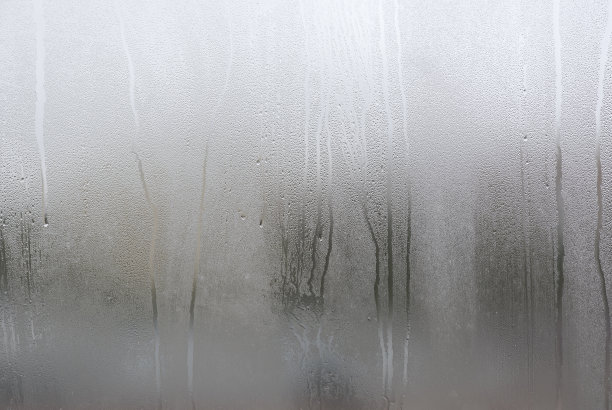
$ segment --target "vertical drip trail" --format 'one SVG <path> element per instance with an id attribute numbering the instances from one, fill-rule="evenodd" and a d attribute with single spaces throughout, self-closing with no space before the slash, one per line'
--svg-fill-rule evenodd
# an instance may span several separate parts
<path id="1" fill-rule="evenodd" d="M 137 158 L 139 173 L 146 200 L 151 209 L 153 220 L 153 225 L 151 231 L 151 239 L 149 253 L 149 271 L 151 286 L 151 295 L 153 314 L 153 320 L 155 343 L 155 363 L 156 385 L 156 389 L 158 397 L 158 408 L 161 408 L 161 380 L 160 357 L 160 340 L 158 326 L 158 317 L 157 296 L 154 261 L 156 249 L 156 240 L 159 223 L 158 209 L 152 202 L 145 179 L 142 163 L 138 155 L 139 154 L 135 154 Z"/>
<path id="2" fill-rule="evenodd" d="M 408 369 L 409 347 L 411 332 L 411 312 L 410 308 L 411 294 L 410 290 L 411 282 L 411 270 L 410 266 L 411 260 L 411 251 L 410 253 L 412 236 L 411 215 L 411 203 L 409 199 L 408 203 L 407 216 L 406 248 L 406 255 L 405 260 L 406 266 L 405 303 L 406 325 L 406 333 L 404 345 L 404 359 L 403 378 L 404 394 L 406 394 L 406 390 L 408 386 Z"/>
<path id="3" fill-rule="evenodd" d="M 384 327 L 385 323 L 383 322 L 380 295 L 380 246 L 368 212 L 367 188 L 368 174 L 368 154 L 366 132 L 367 117 L 368 111 L 373 105 L 373 84 L 375 76 L 372 69 L 373 64 L 370 53 L 371 47 L 352 47 L 358 55 L 352 71 L 363 70 L 364 74 L 356 77 L 358 88 L 362 93 L 363 103 L 354 105 L 352 111 L 355 121 L 357 146 L 352 155 L 359 159 L 357 166 L 358 170 L 361 174 L 361 187 L 359 197 L 360 206 L 367 229 L 375 251 L 375 277 L 373 288 L 379 342 L 382 360 L 382 388 L 385 399 L 387 391 L 387 358 Z M 349 13 L 348 18 L 354 17 L 349 22 L 355 34 L 355 41 L 357 45 L 364 45 L 375 36 L 370 35 L 368 24 L 361 24 L 358 13 Z M 368 19 L 364 19 L 365 23 L 374 23 Z M 350 107 L 350 101 L 346 104 Z M 355 185 L 359 184 L 355 180 Z"/>
<path id="4" fill-rule="evenodd" d="M 4 218 L 0 212 L 0 291 L 8 292 L 8 274 L 6 254 L 6 248 L 4 235 L 3 231 L 4 225 Z"/>
<path id="5" fill-rule="evenodd" d="M 307 203 L 308 181 L 309 153 L 310 125 L 310 98 L 311 100 L 309 83 L 310 77 L 310 56 L 308 30 L 306 22 L 304 9 L 302 1 L 299 0 L 300 12 L 304 33 L 304 43 L 307 65 L 304 74 L 304 107 L 305 111 L 304 128 L 304 158 L 303 181 L 303 201 L 301 205 L 301 212 L 299 225 L 300 227 L 300 237 L 304 238 L 306 234 L 306 209 Z M 299 292 L 299 281 L 298 283 L 298 294 Z"/>
<path id="6" fill-rule="evenodd" d="M 375 248 L 375 270 L 374 293 L 376 312 L 376 316 L 378 327 L 378 333 L 380 345 L 382 353 L 383 369 L 382 375 L 383 391 L 386 398 L 387 390 L 387 357 L 385 343 L 385 338 L 383 328 L 383 324 L 381 316 L 380 289 L 379 291 L 380 281 L 380 248 L 371 222 L 368 216 L 364 197 L 362 204 L 362 211 L 373 243 Z"/>
<path id="7" fill-rule="evenodd" d="M 206 146 L 203 168 L 201 192 L 199 207 L 196 244 L 193 275 L 189 314 L 188 353 L 187 361 L 188 371 L 188 390 L 192 406 L 195 410 L 195 403 L 193 393 L 193 365 L 194 343 L 194 314 L 196 298 L 197 284 L 197 276 L 200 270 L 201 248 L 201 240 L 203 228 L 204 201 L 205 197 L 206 177 L 208 146 Z"/>
<path id="8" fill-rule="evenodd" d="M 530 304 L 530 292 L 532 292 L 532 286 L 529 251 L 530 243 L 527 227 L 529 216 L 525 192 L 524 159 L 524 149 L 521 143 L 520 152 L 520 158 L 521 166 L 520 170 L 521 184 L 521 201 L 523 217 L 522 218 L 523 244 L 523 298 L 524 308 L 526 319 L 526 325 L 525 336 L 527 347 L 527 366 L 529 391 L 530 396 L 533 379 L 533 367 L 532 336 L 532 307 Z"/>
<path id="9" fill-rule="evenodd" d="M 387 224 L 387 293 L 388 297 L 387 350 L 387 369 L 388 373 L 387 375 L 389 390 L 389 400 L 393 402 L 393 303 L 394 299 L 393 288 L 393 232 L 392 195 L 392 179 L 393 151 L 393 120 L 389 101 L 388 78 L 388 66 L 386 54 L 385 29 L 382 0 L 379 0 L 380 49 L 382 61 L 382 82 L 384 106 L 385 110 L 387 126 L 387 158 L 386 181 Z"/>
<path id="10" fill-rule="evenodd" d="M 362 174 L 361 205 L 362 213 L 368 229 L 369 234 L 375 249 L 375 269 L 374 292 L 374 297 L 376 313 L 376 317 L 378 328 L 378 335 L 382 358 L 382 381 L 383 395 L 387 393 L 387 358 L 383 325 L 381 314 L 380 293 L 379 289 L 380 283 L 380 247 L 368 214 L 367 205 L 367 193 L 366 188 L 368 161 L 367 148 L 365 132 L 365 110 L 362 113 L 362 119 L 360 123 L 361 133 L 361 147 L 363 155 L 362 168 Z"/>
<path id="11" fill-rule="evenodd" d="M 556 176 L 555 180 L 556 192 L 556 201 L 558 218 L 557 227 L 557 245 L 556 268 L 557 275 L 556 288 L 556 380 L 556 387 L 557 409 L 563 408 L 562 392 L 563 376 L 563 303 L 564 281 L 564 238 L 563 238 L 565 218 L 563 194 L 562 193 L 562 157 L 560 127 L 562 108 L 562 73 L 560 23 L 559 19 L 560 9 L 559 0 L 554 0 L 553 13 L 554 52 L 555 60 L 555 126 L 556 148 Z"/>
<path id="12" fill-rule="evenodd" d="M 333 246 L 333 226 L 334 222 L 333 215 L 333 202 L 332 193 L 333 171 L 333 162 L 331 144 L 331 133 L 329 128 L 330 106 L 332 85 L 328 82 L 325 102 L 324 119 L 324 124 L 322 123 L 320 128 L 322 133 L 324 127 L 326 135 L 326 144 L 328 160 L 328 188 L 327 192 L 328 198 L 328 215 L 329 221 L 327 249 L 323 269 L 321 275 L 319 298 L 321 305 L 324 301 L 324 292 L 326 276 L 328 272 L 331 254 Z M 328 66 L 329 76 L 331 78 L 331 66 L 333 66 L 332 58 L 333 54 L 333 44 L 326 49 L 327 53 L 326 60 Z M 329 39 L 335 38 L 330 31 L 328 26 L 326 31 Z M 320 198 L 319 207 L 322 208 L 322 192 L 320 189 Z M 319 230 L 319 238 L 321 239 L 322 232 Z"/>
<path id="13" fill-rule="evenodd" d="M 529 225 L 530 216 L 527 197 L 528 183 L 526 187 L 525 167 L 528 162 L 525 161 L 525 153 L 527 141 L 527 134 L 525 108 L 527 101 L 527 66 L 525 62 L 525 34 L 522 30 L 519 40 L 519 56 L 521 64 L 522 76 L 519 105 L 520 121 L 520 129 L 521 137 L 519 150 L 520 158 L 521 200 L 522 215 L 523 253 L 523 294 L 524 313 L 526 322 L 525 329 L 525 338 L 527 361 L 527 382 L 528 402 L 530 407 L 532 403 L 534 379 L 533 354 L 533 304 L 531 303 L 533 292 L 533 283 L 531 265 Z M 521 1 L 520 8 L 520 20 L 524 20 L 524 5 Z"/>
<path id="14" fill-rule="evenodd" d="M 136 129 L 136 133 L 132 136 L 131 151 L 136 157 L 141 182 L 147 203 L 151 209 L 153 220 L 153 224 L 151 228 L 151 238 L 149 252 L 149 271 L 154 333 L 154 352 L 155 370 L 156 392 L 158 401 L 157 406 L 158 410 L 162 408 L 161 383 L 160 342 L 158 323 L 158 313 L 157 294 L 155 274 L 155 261 L 156 245 L 159 222 L 159 212 L 157 207 L 153 203 L 146 182 L 143 168 L 141 160 L 136 150 L 137 134 L 140 128 L 140 122 L 136 106 L 135 89 L 135 71 L 125 34 L 125 24 L 121 13 L 117 8 L 117 3 L 114 3 L 114 9 L 119 22 L 122 45 L 127 60 L 129 89 L 129 97 L 130 105 Z"/>
<path id="15" fill-rule="evenodd" d="M 23 211 L 20 215 L 21 239 L 21 253 L 23 268 L 26 274 L 27 298 L 30 303 L 31 301 L 31 278 L 32 274 L 31 265 L 32 267 L 31 258 L 31 232 L 30 223 L 24 218 Z"/>
<path id="16" fill-rule="evenodd" d="M 315 227 L 311 244 L 311 266 L 310 275 L 307 283 L 309 289 L 310 295 L 314 295 L 313 290 L 313 284 L 316 265 L 316 258 L 318 243 L 322 233 L 322 228 L 321 224 L 322 216 L 322 195 L 321 172 L 321 135 L 323 131 L 324 123 L 326 123 L 328 119 L 329 91 L 329 87 L 327 87 L 328 92 L 323 93 L 324 85 L 323 77 L 321 79 L 320 85 L 321 91 L 321 95 L 325 94 L 325 99 L 321 101 L 321 111 L 318 117 L 316 135 L 316 182 L 317 204 L 317 215 Z"/>
<path id="17" fill-rule="evenodd" d="M 281 239 L 281 267 L 281 296 L 283 307 L 286 309 L 289 303 L 287 289 L 289 285 L 290 278 L 289 265 L 290 265 L 289 258 L 289 245 L 288 234 L 285 221 L 284 210 L 284 206 L 279 199 L 278 204 L 280 211 L 278 216 Z"/>
<path id="18" fill-rule="evenodd" d="M 115 5 L 115 10 L 118 20 L 119 20 L 120 32 L 123 50 L 126 58 L 128 70 L 129 98 L 130 105 L 136 128 L 139 128 L 140 124 L 139 118 L 136 107 L 135 94 L 135 72 L 133 63 L 126 38 L 125 31 L 125 24 L 121 13 Z"/>
<path id="19" fill-rule="evenodd" d="M 32 268 L 32 257 L 31 234 L 31 225 L 29 221 L 26 221 L 25 223 L 27 227 L 26 245 L 27 261 L 26 261 L 28 280 L 28 298 L 31 303 L 31 280 L 33 275 Z"/>
<path id="20" fill-rule="evenodd" d="M 304 184 L 307 184 L 307 173 L 309 161 L 309 146 L 308 144 L 309 140 L 310 118 L 310 98 L 309 75 L 309 66 L 307 66 L 304 75 L 304 102 L 305 108 L 304 133 L 304 172 L 303 176 Z M 310 59 L 308 31 L 305 19 L 302 1 L 300 1 L 300 11 L 304 32 L 305 39 L 304 42 L 305 44 L 306 58 L 309 63 Z"/>
<path id="21" fill-rule="evenodd" d="M 333 209 L 332 187 L 333 181 L 333 163 L 331 145 L 331 134 L 327 125 L 327 135 L 328 167 L 328 213 L 329 219 L 328 242 L 327 253 L 326 253 L 324 266 L 321 278 L 320 289 L 319 296 L 320 294 L 321 303 L 324 303 L 325 281 L 329 266 L 333 243 L 333 232 L 334 228 Z"/>
<path id="22" fill-rule="evenodd" d="M 601 296 L 604 309 L 606 339 L 605 337 L 604 384 L 604 401 L 606 410 L 610 409 L 610 382 L 611 371 L 610 367 L 611 333 L 610 312 L 606 281 L 601 262 L 600 249 L 601 234 L 603 219 L 602 180 L 601 151 L 601 113 L 603 105 L 605 73 L 612 32 L 612 0 L 608 2 L 607 18 L 607 22 L 604 36 L 601 44 L 598 81 L 596 114 L 596 150 L 595 154 L 596 158 L 597 186 L 597 224 L 595 236 L 594 253 L 598 274 L 600 280 Z"/>
<path id="23" fill-rule="evenodd" d="M 322 214 L 322 198 L 321 175 L 321 156 L 320 137 L 322 130 L 322 123 L 324 122 L 324 118 L 323 107 L 321 112 L 319 118 L 316 136 L 316 183 L 317 191 L 316 189 L 317 197 L 317 215 L 315 227 L 311 244 L 311 266 L 309 278 L 307 282 L 310 295 L 314 295 L 313 290 L 313 283 L 316 267 L 317 244 L 322 230 L 321 224 Z"/>
<path id="24" fill-rule="evenodd" d="M 43 0 L 34 0 L 34 18 L 36 33 L 35 37 L 36 47 L 36 63 L 35 67 L 36 89 L 35 124 L 35 131 L 40 159 L 42 180 L 42 204 L 43 220 L 44 226 L 48 226 L 47 205 L 47 189 L 46 158 L 44 140 L 44 123 L 46 98 L 45 83 L 45 30 L 44 9 Z"/>
<path id="25" fill-rule="evenodd" d="M 318 116 L 317 125 L 315 136 L 316 150 L 316 184 L 317 206 L 317 214 L 315 228 L 311 244 L 311 262 L 310 275 L 307 282 L 310 295 L 315 297 L 313 285 L 315 274 L 317 258 L 318 243 L 322 237 L 322 223 L 323 201 L 322 185 L 321 174 L 322 170 L 321 157 L 321 136 L 329 118 L 330 85 L 326 81 L 326 76 L 324 73 L 320 79 L 320 86 L 321 104 L 320 112 Z M 329 49 L 325 48 L 325 57 L 330 58 L 329 53 Z M 319 298 L 322 296 L 319 293 Z"/>
<path id="26" fill-rule="evenodd" d="M 406 162 L 407 197 L 407 216 L 406 239 L 406 275 L 405 294 L 406 334 L 404 343 L 403 384 L 404 393 L 405 395 L 408 384 L 408 359 L 411 328 L 410 305 L 410 292 L 411 270 L 410 262 L 411 236 L 411 213 L 412 209 L 411 196 L 411 180 L 409 160 L 410 148 L 410 143 L 407 126 L 407 103 L 403 80 L 402 51 L 402 45 L 399 18 L 399 7 L 398 0 L 394 0 L 395 8 L 394 18 L 397 49 L 397 60 L 398 80 L 400 91 L 402 106 L 402 129 L 405 140 L 406 152 L 407 157 Z"/>

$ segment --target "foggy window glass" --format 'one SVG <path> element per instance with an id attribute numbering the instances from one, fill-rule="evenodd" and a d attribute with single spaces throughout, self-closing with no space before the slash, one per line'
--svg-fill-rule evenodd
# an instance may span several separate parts
<path id="1" fill-rule="evenodd" d="M 13 409 L 471 409 L 611 409 L 612 338 L 610 308 L 612 282 L 612 0 L 485 1 L 417 0 L 182 0 L 4 0 L 0 2 L 0 408 Z"/>

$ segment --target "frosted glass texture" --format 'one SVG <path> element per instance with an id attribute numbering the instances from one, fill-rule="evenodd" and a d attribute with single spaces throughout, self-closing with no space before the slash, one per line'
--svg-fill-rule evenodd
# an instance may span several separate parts
<path id="1" fill-rule="evenodd" d="M 162 0 L 4 0 L 0 2 L 0 409 L 196 408 L 207 409 L 611 409 L 612 188 L 612 1 L 291 0 L 229 1 Z"/>

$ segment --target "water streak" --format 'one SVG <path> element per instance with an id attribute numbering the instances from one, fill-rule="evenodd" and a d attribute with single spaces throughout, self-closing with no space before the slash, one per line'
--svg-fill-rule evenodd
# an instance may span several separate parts
<path id="1" fill-rule="evenodd" d="M 382 385 L 383 393 L 386 394 L 387 388 L 387 357 L 385 343 L 385 338 L 383 328 L 384 324 L 381 316 L 380 288 L 380 247 L 368 213 L 367 202 L 367 191 L 366 187 L 368 163 L 367 142 L 365 128 L 366 121 L 365 110 L 362 110 L 360 117 L 359 125 L 360 133 L 360 148 L 362 156 L 360 163 L 362 175 L 361 179 L 362 185 L 360 195 L 361 209 L 370 237 L 375 249 L 375 269 L 374 292 L 374 297 L 378 330 L 378 335 L 382 358 Z"/>
<path id="2" fill-rule="evenodd" d="M 316 181 L 317 203 L 317 216 L 311 246 L 311 266 L 310 275 L 308 281 L 309 294 L 313 295 L 313 283 L 316 266 L 316 259 L 318 244 L 320 238 L 322 234 L 322 194 L 321 173 L 322 169 L 321 162 L 321 136 L 323 132 L 324 124 L 327 124 L 328 119 L 329 101 L 329 93 L 330 87 L 326 87 L 325 79 L 321 77 L 320 84 L 321 95 L 325 94 L 325 98 L 321 102 L 321 111 L 318 117 L 317 126 L 315 135 L 316 149 Z M 328 91 L 324 92 L 326 88 Z"/>
<path id="3" fill-rule="evenodd" d="M 562 187 L 562 157 L 560 127 L 562 108 L 562 72 L 561 49 L 560 20 L 559 19 L 560 9 L 559 0 L 555 0 L 553 6 L 553 25 L 555 68 L 555 122 L 556 152 L 556 176 L 555 180 L 556 192 L 556 200 L 558 220 L 557 225 L 557 244 L 556 267 L 557 276 L 556 287 L 556 383 L 557 409 L 561 409 L 563 406 L 562 394 L 563 382 L 562 378 L 563 372 L 563 305 L 564 283 L 564 258 L 565 254 L 564 245 L 564 228 L 565 218 L 564 203 Z"/>
<path id="4" fill-rule="evenodd" d="M 407 159 L 406 160 L 407 207 L 406 238 L 406 256 L 405 261 L 406 265 L 405 302 L 406 326 L 406 332 L 404 344 L 404 353 L 403 382 L 404 394 L 406 394 L 408 383 L 408 359 L 411 328 L 410 301 L 411 296 L 410 293 L 411 271 L 410 261 L 411 241 L 412 230 L 411 227 L 411 216 L 412 208 L 410 164 L 409 160 L 410 150 L 410 142 L 407 125 L 407 101 L 403 83 L 402 46 L 399 18 L 399 7 L 398 0 L 394 0 L 395 10 L 394 17 L 397 52 L 397 62 L 398 80 L 402 105 L 402 129 L 405 141 Z"/>
<path id="5" fill-rule="evenodd" d="M 8 263 L 6 255 L 6 248 L 4 234 L 4 220 L 2 215 L 0 212 L 0 290 L 7 292 L 8 290 Z"/>
<path id="6" fill-rule="evenodd" d="M 389 101 L 388 78 L 388 65 L 386 53 L 385 30 L 384 14 L 382 4 L 382 0 L 379 0 L 379 14 L 380 36 L 379 43 L 382 61 L 382 81 L 383 99 L 386 117 L 387 129 L 387 158 L 386 181 L 387 234 L 387 294 L 388 298 L 387 349 L 387 363 L 388 399 L 393 402 L 393 304 L 394 300 L 393 285 L 394 280 L 393 271 L 393 225 L 392 202 L 392 178 L 393 156 L 393 120 Z"/>
<path id="7" fill-rule="evenodd" d="M 193 409 L 195 404 L 193 393 L 193 364 L 194 342 L 194 314 L 196 298 L 197 284 L 197 276 L 200 271 L 201 247 L 201 241 L 203 226 L 204 205 L 206 181 L 206 173 L 208 150 L 208 146 L 206 146 L 204 159 L 202 179 L 201 194 L 199 206 L 195 256 L 191 295 L 189 312 L 190 316 L 189 321 L 188 346 L 188 355 L 187 359 L 188 373 L 188 390 Z"/>
<path id="8" fill-rule="evenodd" d="M 137 159 L 140 179 L 144 192 L 146 201 L 151 209 L 153 220 L 149 253 L 149 270 L 151 293 L 153 316 L 153 321 L 155 342 L 155 363 L 156 389 L 158 397 L 158 408 L 161 408 L 161 379 L 160 356 L 160 340 L 158 326 L 158 316 L 157 297 L 154 260 L 156 251 L 156 241 L 159 223 L 159 214 L 158 209 L 151 200 L 150 194 L 145 179 L 142 163 L 138 155 L 139 154 L 135 154 Z"/>
<path id="9" fill-rule="evenodd" d="M 527 121 L 526 117 L 527 93 L 527 65 L 525 61 L 526 55 L 525 51 L 526 39 L 526 28 L 522 28 L 522 31 L 519 37 L 519 57 L 522 70 L 522 80 L 521 84 L 519 105 L 520 129 L 521 137 L 519 150 L 521 189 L 521 224 L 523 239 L 522 249 L 523 263 L 523 306 L 525 318 L 525 336 L 527 367 L 527 397 L 529 405 L 532 405 L 533 396 L 534 374 L 534 368 L 533 364 L 534 358 L 533 347 L 534 341 L 533 294 L 533 276 L 531 266 L 531 250 L 529 230 L 530 216 L 527 195 L 529 189 L 526 174 L 526 167 L 529 162 L 526 158 L 525 152 L 527 148 Z M 521 21 L 525 19 L 524 12 L 525 7 L 521 3 L 520 14 Z"/>
<path id="10" fill-rule="evenodd" d="M 126 38 L 125 31 L 125 24 L 121 13 L 115 6 L 115 11 L 119 22 L 122 45 L 125 55 L 127 63 L 128 70 L 129 94 L 129 99 L 133 117 L 136 128 L 139 128 L 140 124 L 138 113 L 136 108 L 135 87 L 135 72 L 133 63 Z"/>
<path id="11" fill-rule="evenodd" d="M 362 211 L 364 215 L 370 236 L 375 248 L 375 270 L 374 293 L 376 316 L 378 327 L 378 334 L 382 355 L 382 360 L 383 370 L 382 375 L 383 391 L 386 396 L 387 388 L 388 366 L 387 362 L 388 358 L 385 345 L 385 337 L 383 329 L 383 320 L 381 316 L 380 288 L 380 248 L 372 225 L 368 215 L 364 199 L 362 202 Z"/>
<path id="12" fill-rule="evenodd" d="M 310 275 L 307 283 L 310 295 L 313 295 L 313 283 L 316 267 L 316 260 L 319 237 L 321 236 L 322 226 L 321 227 L 322 217 L 322 197 L 321 174 L 321 154 L 320 137 L 322 130 L 324 113 L 320 112 L 316 135 L 316 166 L 317 178 L 316 182 L 317 202 L 317 214 L 315 228 L 311 244 L 311 264 Z"/>
<path id="13" fill-rule="evenodd" d="M 34 0 L 34 19 L 36 31 L 36 64 L 35 68 L 36 88 L 35 127 L 35 131 L 40 159 L 42 180 L 42 204 L 43 220 L 44 226 L 48 226 L 47 205 L 48 198 L 47 191 L 46 156 L 44 141 L 44 123 L 46 98 L 45 83 L 45 25 L 43 0 Z"/>
<path id="14" fill-rule="evenodd" d="M 598 79 L 597 102 L 595 113 L 596 119 L 596 150 L 595 154 L 596 160 L 597 184 L 597 224 L 595 236 L 594 253 L 598 274 L 600 281 L 601 296 L 604 310 L 605 330 L 606 336 L 605 343 L 604 376 L 604 401 L 606 410 L 610 410 L 610 379 L 611 373 L 610 364 L 611 342 L 612 336 L 610 318 L 610 312 L 605 275 L 602 266 L 600 252 L 601 233 L 603 220 L 602 179 L 601 152 L 601 113 L 603 105 L 605 72 L 612 33 L 612 0 L 609 0 L 608 4 L 606 29 L 601 44 Z"/>
<path id="15" fill-rule="evenodd" d="M 129 85 L 129 98 L 136 131 L 132 138 L 131 151 L 136 157 L 141 183 L 145 196 L 146 201 L 151 210 L 153 221 L 151 229 L 151 235 L 148 265 L 149 269 L 151 300 L 152 306 L 154 334 L 154 349 L 155 371 L 156 391 L 158 399 L 157 408 L 162 409 L 161 382 L 160 341 L 158 322 L 158 313 L 157 294 L 155 274 L 155 264 L 156 244 L 159 225 L 159 210 L 152 201 L 146 181 L 141 159 L 136 151 L 137 133 L 140 127 L 140 123 L 138 113 L 136 108 L 135 85 L 135 71 L 125 34 L 125 24 L 121 13 L 118 9 L 117 3 L 115 3 L 114 8 L 120 26 L 120 30 L 123 49 L 127 60 Z"/>
<path id="16" fill-rule="evenodd" d="M 309 155 L 310 124 L 311 96 L 309 83 L 310 81 L 310 56 L 309 45 L 308 28 L 306 22 L 304 9 L 302 0 L 299 3 L 301 20 L 304 32 L 304 43 L 307 65 L 304 71 L 304 122 L 304 156 L 303 179 L 303 201 L 301 207 L 300 221 L 299 223 L 301 240 L 306 237 L 306 211 L 307 203 L 308 181 Z M 309 290 L 312 295 L 312 277 L 313 273 L 312 271 L 308 282 Z M 314 269 L 314 260 L 312 263 L 312 269 Z M 299 282 L 298 287 L 299 290 Z"/>
<path id="17" fill-rule="evenodd" d="M 327 136 L 328 168 L 329 166 L 328 175 L 328 210 L 329 222 L 328 241 L 328 245 L 323 271 L 321 276 L 320 293 L 321 302 L 324 302 L 325 281 L 329 266 L 333 243 L 333 233 L 334 227 L 332 190 L 333 176 L 333 163 L 331 145 L 331 133 L 327 124 Z"/>

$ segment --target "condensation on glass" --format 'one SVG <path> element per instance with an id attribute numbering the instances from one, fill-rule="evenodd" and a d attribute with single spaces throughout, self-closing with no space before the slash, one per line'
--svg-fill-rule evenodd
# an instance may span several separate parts
<path id="1" fill-rule="evenodd" d="M 0 407 L 5 408 L 58 408 L 433 409 L 610 409 L 611 336 L 609 302 L 612 290 L 612 0 L 491 1 L 360 0 L 154 1 L 7 0 L 0 2 Z"/>

